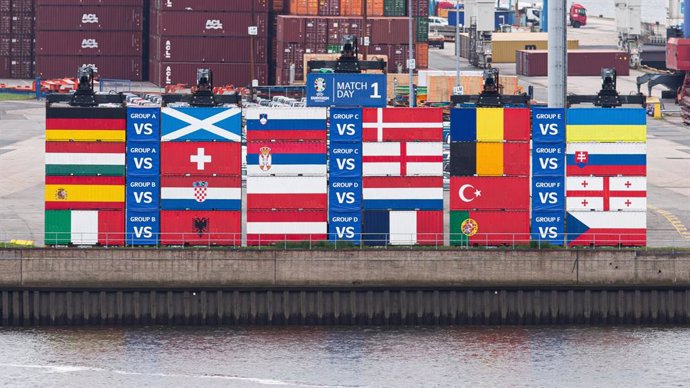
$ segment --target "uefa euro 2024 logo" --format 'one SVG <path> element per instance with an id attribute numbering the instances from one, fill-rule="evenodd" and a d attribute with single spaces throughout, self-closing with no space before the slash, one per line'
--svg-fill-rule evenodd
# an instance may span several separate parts
<path id="1" fill-rule="evenodd" d="M 317 94 L 321 95 L 325 92 L 326 88 L 326 80 L 320 77 L 315 79 L 314 83 L 314 87 Z"/>

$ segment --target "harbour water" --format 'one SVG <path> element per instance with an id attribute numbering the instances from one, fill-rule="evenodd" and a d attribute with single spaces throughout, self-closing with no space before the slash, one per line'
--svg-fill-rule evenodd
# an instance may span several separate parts
<path id="1" fill-rule="evenodd" d="M 240 328 L 142 327 L 138 328 L 0 328 L 0 387 L 296 387 L 531 387 L 678 387 L 690 385 L 689 364 L 690 328 L 676 327 L 436 327 L 390 328 L 291 327 L 286 328 L 250 327 Z"/>

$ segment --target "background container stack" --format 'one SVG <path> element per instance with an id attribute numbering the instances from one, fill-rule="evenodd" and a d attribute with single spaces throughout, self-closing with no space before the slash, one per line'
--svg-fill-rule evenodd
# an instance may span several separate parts
<path id="1" fill-rule="evenodd" d="M 241 246 L 241 167 L 242 151 L 241 146 L 241 108 L 212 108 L 178 107 L 180 108 L 161 108 L 161 245 L 212 245 Z"/>
<path id="2" fill-rule="evenodd" d="M 0 0 L 0 78 L 32 78 L 34 74 L 34 56 L 33 51 L 34 47 L 33 43 L 34 29 L 34 0 Z"/>
<path id="3" fill-rule="evenodd" d="M 451 110 L 451 131 L 450 164 L 451 185 L 450 208 L 450 241 L 452 245 L 508 245 L 529 243 L 529 193 L 530 151 L 529 147 L 530 129 L 530 110 L 526 108 L 460 108 Z"/>
<path id="4" fill-rule="evenodd" d="M 126 187 L 126 244 L 135 246 L 157 245 L 160 231 L 160 120 L 161 112 L 160 108 L 129 108 L 127 112 L 127 161 L 126 168 L 127 172 Z"/>
<path id="5" fill-rule="evenodd" d="M 151 0 L 150 12 L 149 80 L 160 86 L 175 84 L 196 85 L 196 69 L 200 67 L 210 68 L 214 74 L 214 85 L 219 86 L 231 84 L 238 86 L 250 86 L 253 79 L 257 79 L 260 84 L 266 84 L 268 80 L 268 57 L 270 53 L 268 44 L 269 16 L 268 0 L 249 1 L 245 0 L 219 1 L 215 0 Z M 249 36 L 249 26 L 257 27 L 256 36 Z"/>
<path id="6" fill-rule="evenodd" d="M 283 243 L 287 241 L 307 241 L 311 243 L 327 240 L 327 110 L 322 108 L 250 108 L 246 112 L 247 129 L 247 245 L 265 245 Z"/>
<path id="7" fill-rule="evenodd" d="M 37 0 L 36 17 L 36 75 L 45 78 L 75 77 L 77 69 L 83 65 L 92 65 L 100 77 L 133 80 L 143 80 L 144 71 L 142 62 L 145 48 L 143 0 L 109 0 L 77 2 L 66 0 Z"/>
<path id="8" fill-rule="evenodd" d="M 583 245 L 606 246 L 646 246 L 646 114 L 643 108 L 617 108 L 613 109 L 591 108 L 582 108 L 567 110 L 567 177 L 566 186 L 567 208 L 566 227 L 568 244 L 572 246 Z"/>
<path id="9" fill-rule="evenodd" d="M 443 245 L 443 159 L 442 110 L 429 108 L 365 108 L 363 112 L 362 158 L 363 184 L 363 239 L 366 245 Z"/>
<path id="10" fill-rule="evenodd" d="M 45 245 L 99 245 L 108 246 L 124 244 L 125 160 L 126 108 L 96 108 L 50 107 L 46 109 L 46 170 L 45 193 Z"/>

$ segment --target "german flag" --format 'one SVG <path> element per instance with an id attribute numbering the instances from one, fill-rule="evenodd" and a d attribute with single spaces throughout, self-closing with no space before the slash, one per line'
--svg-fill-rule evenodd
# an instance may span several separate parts
<path id="1" fill-rule="evenodd" d="M 73 107 L 52 107 L 46 109 L 46 141 L 51 141 L 100 142 L 124 142 L 126 138 L 126 108 L 105 108 L 95 107 L 91 108 Z"/>
<path id="2" fill-rule="evenodd" d="M 124 209 L 125 197 L 125 177 L 117 177 L 99 176 L 95 177 L 87 176 L 47 176 L 45 187 L 45 204 L 46 210 L 62 210 L 66 209 L 79 210 L 112 209 Z"/>

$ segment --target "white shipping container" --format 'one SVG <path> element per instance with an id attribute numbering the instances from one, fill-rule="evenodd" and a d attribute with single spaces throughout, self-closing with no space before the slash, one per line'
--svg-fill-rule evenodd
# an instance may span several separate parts
<path id="1" fill-rule="evenodd" d="M 363 142 L 363 176 L 443 176 L 443 142 L 438 142 Z"/>
<path id="2" fill-rule="evenodd" d="M 327 194 L 327 176 L 295 176 L 291 177 L 279 176 L 247 176 L 247 194 Z"/>
<path id="3" fill-rule="evenodd" d="M 572 211 L 646 211 L 647 205 L 646 196 L 646 177 L 589 177 L 567 177 L 566 184 L 566 211 Z"/>

